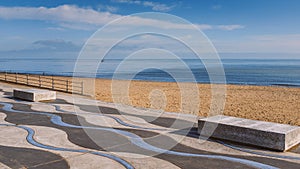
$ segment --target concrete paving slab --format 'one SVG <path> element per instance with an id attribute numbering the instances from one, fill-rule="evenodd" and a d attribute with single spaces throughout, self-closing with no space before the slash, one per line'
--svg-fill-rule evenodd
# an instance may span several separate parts
<path id="1" fill-rule="evenodd" d="M 12 169 L 6 165 L 2 163 L 0 163 L 0 168 L 3 169 Z"/>

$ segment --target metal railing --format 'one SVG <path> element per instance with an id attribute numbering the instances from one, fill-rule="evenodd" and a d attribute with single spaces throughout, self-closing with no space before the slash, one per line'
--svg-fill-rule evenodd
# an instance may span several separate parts
<path id="1" fill-rule="evenodd" d="M 65 92 L 70 93 L 79 94 L 83 95 L 84 93 L 84 85 L 83 81 L 78 81 L 59 79 L 54 76 L 48 75 L 30 74 L 14 72 L 0 72 L 0 81 L 3 81 L 12 83 L 21 84 L 34 87 L 49 89 L 57 91 Z"/>

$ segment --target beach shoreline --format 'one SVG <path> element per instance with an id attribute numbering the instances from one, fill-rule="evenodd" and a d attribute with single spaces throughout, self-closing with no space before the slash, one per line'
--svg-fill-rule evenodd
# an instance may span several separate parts
<path id="1" fill-rule="evenodd" d="M 257 120 L 281 123 L 300 126 L 300 88 L 295 87 L 275 86 L 236 85 L 226 84 L 226 94 L 218 97 L 225 97 L 225 104 L 223 114 L 225 115 Z M 128 90 L 130 96 L 120 96 L 127 98 L 127 101 L 120 101 L 125 104 L 137 107 L 159 109 L 168 112 L 178 112 L 197 115 L 201 117 L 211 115 L 215 112 L 211 109 L 211 84 L 196 83 L 199 94 L 190 97 L 192 100 L 181 100 L 181 93 L 177 83 L 173 82 L 161 82 L 134 80 L 130 81 L 126 80 L 114 80 L 114 84 L 131 82 L 130 83 L 129 89 L 113 89 L 119 91 Z M 84 87 L 84 94 L 89 95 L 93 98 L 105 102 L 119 102 L 121 99 L 113 97 L 112 90 L 112 80 L 109 79 L 73 77 L 61 76 L 52 76 L 56 79 L 78 81 L 83 81 Z M 199 101 L 199 111 L 195 112 L 190 112 L 182 110 L 183 104 L 194 101 L 192 98 L 198 96 Z M 41 76 L 41 78 L 47 77 L 49 76 Z"/>

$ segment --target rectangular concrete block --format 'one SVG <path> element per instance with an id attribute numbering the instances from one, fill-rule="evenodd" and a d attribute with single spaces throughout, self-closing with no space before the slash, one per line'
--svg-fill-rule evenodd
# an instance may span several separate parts
<path id="1" fill-rule="evenodd" d="M 17 98 L 30 101 L 38 101 L 51 100 L 55 100 L 56 98 L 56 92 L 54 91 L 45 90 L 35 89 L 14 89 L 13 91 L 13 95 L 16 99 Z"/>
<path id="2" fill-rule="evenodd" d="M 219 115 L 198 120 L 198 132 L 203 136 L 232 141 L 256 146 L 281 151 L 285 151 L 300 143 L 300 127 L 268 122 L 253 120 L 246 119 L 228 116 Z M 211 129 L 215 129 L 214 131 Z"/>

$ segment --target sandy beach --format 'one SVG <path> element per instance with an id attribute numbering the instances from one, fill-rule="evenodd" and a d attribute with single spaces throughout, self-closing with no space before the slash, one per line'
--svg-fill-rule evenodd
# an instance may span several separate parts
<path id="1" fill-rule="evenodd" d="M 280 123 L 284 123 L 294 125 L 300 125 L 300 88 L 296 88 L 261 86 L 227 85 L 226 100 L 223 114 L 233 116 L 257 120 L 261 120 Z M 143 107 L 151 107 L 149 96 L 152 90 L 158 90 L 163 91 L 166 97 L 167 103 L 165 111 L 176 112 L 181 112 L 180 106 L 181 106 L 180 90 L 176 83 L 158 82 L 132 81 L 130 85 L 130 98 L 132 106 Z M 207 116 L 210 110 L 211 98 L 211 89 L 209 84 L 198 84 L 200 101 L 200 110 L 197 114 L 200 116 Z M 96 79 L 96 93 L 95 97 L 96 99 L 108 102 L 112 102 L 111 91 L 110 93 L 111 85 L 111 80 Z"/>
<path id="2" fill-rule="evenodd" d="M 300 125 L 300 88 L 277 87 L 273 86 L 258 86 L 236 85 L 226 85 L 226 100 L 223 114 L 226 115 L 258 120 L 289 124 L 294 125 Z M 122 84 L 126 82 L 130 83 L 128 100 L 120 100 L 112 97 L 112 81 L 107 79 L 75 78 L 73 80 L 78 82 L 83 81 L 84 83 L 84 93 L 96 99 L 106 102 L 119 102 L 138 107 L 161 109 L 170 112 L 178 112 L 194 114 L 201 116 L 206 116 L 210 113 L 211 95 L 211 84 L 198 84 L 199 95 L 192 96 L 188 98 L 199 97 L 200 101 L 199 107 L 199 111 L 183 111 L 181 106 L 194 100 L 181 100 L 180 89 L 177 83 L 167 82 L 132 81 L 113 81 L 117 84 Z M 55 79 L 72 80 L 72 77 L 62 77 L 56 76 Z M 189 84 L 186 84 L 186 88 L 189 88 Z M 120 87 L 119 91 L 128 89 L 121 89 Z M 42 76 L 42 78 L 48 76 Z"/>

